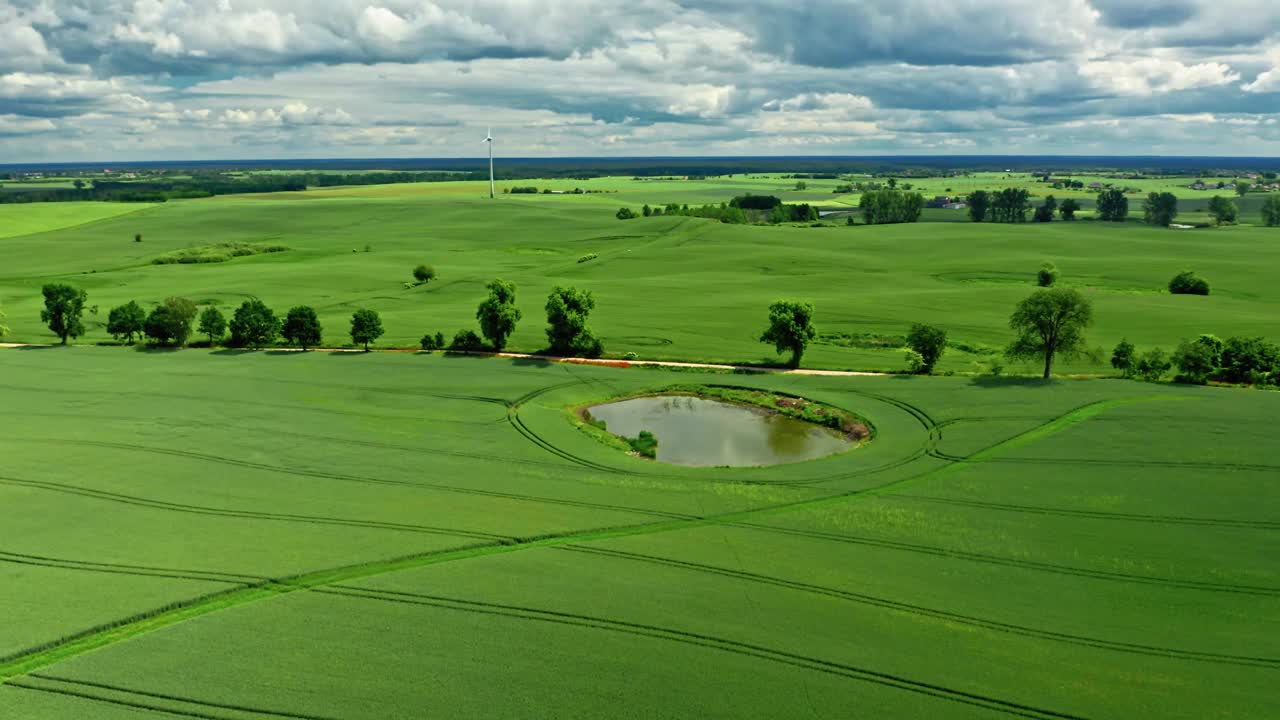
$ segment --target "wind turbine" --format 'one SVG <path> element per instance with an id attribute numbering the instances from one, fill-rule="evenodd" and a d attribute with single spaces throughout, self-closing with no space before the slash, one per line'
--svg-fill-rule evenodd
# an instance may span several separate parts
<path id="1" fill-rule="evenodd" d="M 493 144 L 494 140 L 490 127 L 488 130 L 487 135 L 484 141 L 488 145 L 489 153 L 490 196 L 491 200 L 495 197 L 494 186 Z"/>

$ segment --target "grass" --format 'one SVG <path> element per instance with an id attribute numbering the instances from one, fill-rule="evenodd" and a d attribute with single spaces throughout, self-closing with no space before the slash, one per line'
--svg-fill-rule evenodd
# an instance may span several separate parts
<path id="1" fill-rule="evenodd" d="M 537 351 L 546 345 L 540 307 L 553 285 L 574 285 L 592 290 L 598 303 L 590 323 L 612 356 L 759 364 L 780 360 L 757 340 L 769 302 L 786 296 L 813 300 L 826 341 L 810 348 L 805 361 L 811 367 L 899 371 L 905 367 L 901 349 L 863 340 L 901 337 L 914 321 L 945 327 L 952 344 L 938 371 L 979 372 L 1009 339 L 1006 321 L 1015 303 L 1034 289 L 1034 271 L 1046 260 L 1060 266 L 1064 284 L 1080 288 L 1094 301 L 1097 321 L 1089 334 L 1090 345 L 1107 351 L 1125 336 L 1142 350 L 1159 345 L 1167 350 L 1197 334 L 1280 336 L 1280 313 L 1267 269 L 1280 261 L 1280 231 L 1250 226 L 1179 231 L 1088 222 L 1001 226 L 932 222 L 904 226 L 746 227 L 677 216 L 618 221 L 612 215 L 619 205 L 719 202 L 741 192 L 775 192 L 788 201 L 820 201 L 838 181 L 809 180 L 807 191 L 794 192 L 794 179 L 738 176 L 704 180 L 641 180 L 537 181 L 540 186 L 611 191 L 584 195 L 504 195 L 492 202 L 480 197 L 486 183 L 433 183 L 325 189 L 301 193 L 170 202 L 140 213 L 45 233 L 4 238 L 0 293 L 14 341 L 47 342 L 54 337 L 39 321 L 39 286 L 52 279 L 84 286 L 99 313 L 88 316 L 86 342 L 103 341 L 108 308 L 134 299 L 148 306 L 176 293 L 230 312 L 247 297 L 259 297 L 280 311 L 302 303 L 316 307 L 329 345 L 343 344 L 352 311 L 368 307 L 381 313 L 386 331 L 380 346 L 416 347 L 421 335 L 475 327 L 474 315 L 486 282 L 496 276 L 517 282 L 524 318 L 509 342 L 512 351 Z M 192 247 L 288 245 L 290 252 L 238 258 L 232 263 L 153 265 L 153 260 L 189 252 Z M 1189 267 L 1211 282 L 1214 294 L 1207 298 L 1172 297 L 1163 290 L 1171 276 Z M 424 262 L 435 265 L 440 277 L 425 286 L 406 285 L 413 267 Z M 1064 373 L 1106 373 L 1108 367 L 1079 360 L 1058 364 Z M 1005 177 L 916 180 L 922 186 L 971 180 L 996 187 Z M 1034 367 L 1013 365 L 1006 372 L 1033 372 Z"/>
<path id="2" fill-rule="evenodd" d="M 857 452 L 784 467 L 725 470 L 667 466 L 617 452 L 576 429 L 564 410 L 603 398 L 691 383 L 688 373 L 413 354 L 153 352 L 76 347 L 1 351 L 0 500 L 0 712 L 17 717 L 140 717 L 160 712 L 212 717 L 373 718 L 436 715 L 582 717 L 616 713 L 620 703 L 647 716 L 840 716 L 853 703 L 881 717 L 1267 717 L 1280 698 L 1270 678 L 1280 665 L 1274 608 L 1280 587 L 1274 552 L 1277 459 L 1266 434 L 1279 396 L 1256 391 L 1169 387 L 1110 380 L 1041 382 L 1012 379 L 734 376 L 733 384 L 770 398 L 798 397 L 853 412 L 876 427 L 876 440 Z"/>
<path id="3" fill-rule="evenodd" d="M 56 203 L 0 204 L 0 238 L 7 238 L 42 233 L 89 224 L 138 212 L 154 206 L 149 204 L 93 202 L 66 202 Z"/>

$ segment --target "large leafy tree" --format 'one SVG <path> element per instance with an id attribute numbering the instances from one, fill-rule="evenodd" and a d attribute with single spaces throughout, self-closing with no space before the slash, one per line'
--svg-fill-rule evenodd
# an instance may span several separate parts
<path id="1" fill-rule="evenodd" d="M 1238 208 L 1235 202 L 1225 197 L 1219 196 L 1215 196 L 1209 200 L 1208 211 L 1210 215 L 1218 225 L 1229 224 L 1233 223 L 1237 220 L 1238 214 Z"/>
<path id="2" fill-rule="evenodd" d="M 1261 209 L 1261 213 L 1264 224 L 1268 227 L 1276 227 L 1280 226 L 1280 194 L 1271 194 L 1264 202 Z"/>
<path id="3" fill-rule="evenodd" d="M 499 279 L 494 279 L 486 286 L 489 291 L 488 297 L 480 303 L 476 315 L 480 325 L 482 334 L 489 340 L 495 351 L 501 352 L 510 336 L 514 331 L 517 323 L 523 316 L 516 304 L 516 284 Z"/>
<path id="4" fill-rule="evenodd" d="M 162 304 L 153 309 L 144 323 L 144 331 L 148 338 L 159 344 L 170 344 L 178 346 L 184 345 L 192 332 L 192 324 L 197 312 L 196 306 L 191 300 L 180 297 L 170 297 Z"/>
<path id="5" fill-rule="evenodd" d="M 1110 189 L 1102 192 L 1097 196 L 1096 204 L 1098 216 L 1102 221 L 1124 222 L 1128 215 L 1128 199 L 1120 189 Z"/>
<path id="6" fill-rule="evenodd" d="M 945 330 L 937 327 L 923 324 L 913 324 L 907 337 L 907 345 L 921 356 L 920 373 L 929 375 L 938 361 L 945 351 L 947 334 Z"/>
<path id="7" fill-rule="evenodd" d="M 1080 207 L 1079 202 L 1072 198 L 1068 198 L 1063 200 L 1059 208 L 1059 213 L 1063 221 L 1071 221 L 1075 219 L 1075 214 L 1079 211 Z"/>
<path id="8" fill-rule="evenodd" d="M 1009 326 L 1018 334 L 1006 351 L 1006 356 L 1016 360 L 1044 358 L 1044 378 L 1050 378 L 1054 358 L 1059 355 L 1072 356 L 1086 351 L 1084 332 L 1092 321 L 1092 307 L 1090 302 L 1076 290 L 1067 288 L 1040 289 L 1019 303 L 1010 319 Z"/>
<path id="9" fill-rule="evenodd" d="M 134 300 L 126 304 L 112 308 L 109 314 L 106 330 L 117 340 L 122 340 L 131 345 L 135 342 L 135 338 L 142 336 L 147 316 L 145 310 Z"/>
<path id="10" fill-rule="evenodd" d="M 595 305 L 591 292 L 571 287 L 556 286 L 549 295 L 545 307 L 548 325 L 546 331 L 550 353 L 566 356 L 582 355 L 589 356 L 599 356 L 603 351 L 601 341 L 591 332 L 586 323 L 589 315 Z"/>
<path id="11" fill-rule="evenodd" d="M 223 314 L 215 307 L 212 306 L 205 309 L 200 315 L 198 328 L 199 332 L 206 335 L 209 339 L 209 343 L 211 347 L 220 339 L 226 331 L 227 327 L 227 322 Z"/>
<path id="12" fill-rule="evenodd" d="M 280 330 L 280 322 L 272 310 L 259 299 L 254 298 L 244 301 L 236 310 L 229 324 L 232 345 L 237 347 L 260 348 L 275 342 Z"/>
<path id="13" fill-rule="evenodd" d="M 43 286 L 42 291 L 45 307 L 41 312 L 41 319 L 60 339 L 62 344 L 67 344 L 69 338 L 80 337 L 84 332 L 82 317 L 87 299 L 87 293 L 83 290 L 63 283 L 50 283 Z"/>
<path id="14" fill-rule="evenodd" d="M 1147 224 L 1168 227 L 1177 216 L 1178 212 L 1178 200 L 1172 193 L 1164 192 L 1154 192 L 1149 194 L 1144 203 L 1144 220 Z"/>
<path id="15" fill-rule="evenodd" d="M 808 345 L 818 334 L 813 323 L 814 307 L 811 303 L 793 300 L 778 300 L 769 307 L 769 324 L 759 341 L 772 344 L 778 353 L 788 352 L 792 354 L 790 365 L 797 368 Z"/>
<path id="16" fill-rule="evenodd" d="M 284 321 L 281 332 L 282 337 L 291 345 L 297 344 L 304 351 L 311 347 L 320 345 L 322 329 L 315 310 L 308 306 L 297 306 L 289 310 Z"/>
<path id="17" fill-rule="evenodd" d="M 968 213 L 971 219 L 975 222 L 983 222 L 987 217 L 991 202 L 990 193 L 984 190 L 978 190 L 971 193 L 967 199 L 968 209 Z"/>
<path id="18" fill-rule="evenodd" d="M 362 344 L 365 351 L 369 352 L 369 345 L 383 335 L 384 331 L 379 314 L 375 311 L 367 309 L 358 309 L 352 316 L 350 333 L 353 343 Z"/>

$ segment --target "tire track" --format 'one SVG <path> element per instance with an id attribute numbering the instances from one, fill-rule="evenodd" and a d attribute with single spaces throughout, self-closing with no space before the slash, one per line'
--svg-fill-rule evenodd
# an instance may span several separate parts
<path id="1" fill-rule="evenodd" d="M 674 642 L 753 658 L 910 692 L 1019 717 L 1082 720 L 1081 716 L 1055 711 L 915 680 L 892 674 L 719 637 L 658 626 L 563 612 L 437 596 L 341 586 L 314 589 L 318 593 L 351 598 L 413 605 L 614 632 Z"/>
<path id="2" fill-rule="evenodd" d="M 147 577 L 159 577 L 246 585 L 266 581 L 265 577 L 215 571 L 201 571 L 137 565 L 104 563 L 22 554 L 0 550 L 0 562 L 23 565 L 92 572 Z"/>
<path id="3" fill-rule="evenodd" d="M 1119 652 L 1222 664 L 1269 668 L 1280 668 L 1280 659 L 1206 652 L 1134 643 L 1121 642 L 1030 627 L 927 607 L 862 593 L 858 593 L 754 573 L 698 563 L 636 553 L 577 545 L 565 545 L 556 549 L 654 564 L 816 594 L 874 607 L 987 630 L 1025 637 Z"/>
<path id="4" fill-rule="evenodd" d="M 1179 525 L 1202 526 L 1264 530 L 1280 530 L 1280 521 L 1256 521 L 1185 516 L 1173 516 L 1066 509 L 1040 506 L 1008 504 L 948 498 L 924 495 L 897 495 L 894 499 L 911 500 L 950 505 L 1012 512 L 1094 519 Z"/>
<path id="5" fill-rule="evenodd" d="M 206 718 L 212 720 L 234 720 L 225 715 L 211 715 L 203 710 L 223 710 L 269 717 L 286 718 L 293 720 L 336 720 L 331 717 L 257 708 L 243 705 L 197 700 L 175 695 L 136 690 L 111 684 L 62 677 L 40 673 L 34 673 L 27 677 L 41 681 L 37 683 L 27 680 L 8 683 L 14 686 L 29 690 L 69 695 L 91 700 L 186 717 Z M 196 710 L 159 705 L 157 700 L 196 706 Z M 126 699 L 103 694 L 105 692 L 123 694 Z"/>
<path id="6" fill-rule="evenodd" d="M 155 500 L 64 484 L 0 476 L 0 484 L 40 489 L 147 508 L 209 516 L 269 521 L 290 522 L 333 526 L 391 530 L 499 541 L 505 543 L 517 541 L 517 537 L 474 531 L 414 524 L 349 519 L 319 516 L 240 510 L 233 510 Z"/>
<path id="7" fill-rule="evenodd" d="M 42 442 L 58 444 L 75 444 L 165 455 L 294 476 L 436 491 L 460 494 L 619 512 L 669 518 L 693 518 L 691 515 L 587 501 L 582 501 L 462 487 L 428 482 L 395 480 L 324 471 L 283 467 L 190 451 L 105 441 L 31 438 L 21 440 L 25 442 Z M 560 470 L 566 469 L 562 464 L 519 460 L 442 450 L 440 454 L 505 463 L 519 464 L 526 462 Z M 364 441 L 352 441 L 360 445 Z M 421 451 L 433 453 L 437 451 Z"/>
<path id="8" fill-rule="evenodd" d="M 1176 579 L 1075 567 L 951 549 L 941 547 L 872 538 L 772 526 L 744 522 L 730 524 L 734 527 L 797 536 L 826 541 L 896 550 L 952 559 L 959 559 L 988 564 L 1066 575 L 1179 588 L 1238 594 L 1268 596 L 1280 596 L 1280 588 Z"/>

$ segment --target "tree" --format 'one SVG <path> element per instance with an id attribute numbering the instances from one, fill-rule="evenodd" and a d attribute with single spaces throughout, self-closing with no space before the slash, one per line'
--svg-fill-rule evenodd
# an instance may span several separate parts
<path id="1" fill-rule="evenodd" d="M 1264 223 L 1268 227 L 1275 227 L 1280 226 L 1280 195 L 1276 194 L 1271 194 L 1264 202 L 1261 209 L 1261 213 Z"/>
<path id="2" fill-rule="evenodd" d="M 85 186 L 85 182 L 81 179 L 75 179 L 73 182 L 73 187 L 77 190 L 82 190 Z"/>
<path id="3" fill-rule="evenodd" d="M 134 300 L 126 304 L 112 308 L 109 314 L 106 329 L 116 340 L 124 340 L 127 344 L 131 345 L 135 342 L 135 338 L 143 335 L 144 325 L 147 318 L 144 309 Z"/>
<path id="4" fill-rule="evenodd" d="M 144 324 L 144 332 L 154 343 L 181 346 L 186 343 L 192 330 L 192 324 L 197 312 L 196 306 L 191 300 L 179 297 L 170 297 L 150 312 Z"/>
<path id="5" fill-rule="evenodd" d="M 375 311 L 367 309 L 359 309 L 352 315 L 350 335 L 354 344 L 363 344 L 365 352 L 369 352 L 369 344 L 384 334 L 379 314 Z"/>
<path id="6" fill-rule="evenodd" d="M 652 208 L 647 204 L 645 204 L 642 209 L 642 213 L 643 217 L 651 217 L 653 213 Z"/>
<path id="7" fill-rule="evenodd" d="M 423 284 L 427 283 L 436 277 L 436 273 L 432 265 L 421 264 L 413 269 L 413 276 L 418 283 Z"/>
<path id="8" fill-rule="evenodd" d="M 1114 348 L 1111 360 L 1111 364 L 1114 369 L 1119 370 L 1124 378 L 1129 378 L 1133 377 L 1137 369 L 1137 363 L 1136 350 L 1134 345 L 1125 338 Z"/>
<path id="9" fill-rule="evenodd" d="M 215 307 L 207 307 L 201 314 L 198 327 L 198 331 L 208 337 L 211 348 L 216 341 L 221 339 L 226 330 L 227 324 L 226 320 L 222 313 Z"/>
<path id="10" fill-rule="evenodd" d="M 1208 211 L 1217 225 L 1230 224 L 1235 222 L 1238 216 L 1238 208 L 1235 202 L 1227 198 L 1220 196 L 1215 196 L 1209 200 Z"/>
<path id="11" fill-rule="evenodd" d="M 1102 192 L 1097 197 L 1097 212 L 1100 219 L 1104 221 L 1123 222 L 1128 218 L 1128 199 L 1120 189 L 1110 189 Z"/>
<path id="12" fill-rule="evenodd" d="M 1041 266 L 1037 273 L 1037 282 L 1040 287 L 1050 287 L 1055 284 L 1059 276 L 1059 271 L 1054 263 L 1050 262 L 1044 262 Z"/>
<path id="13" fill-rule="evenodd" d="M 1026 221 L 1026 214 L 1029 198 L 1029 191 L 1012 187 L 992 193 L 988 213 L 988 218 L 991 222 L 1006 223 L 1022 223 Z"/>
<path id="14" fill-rule="evenodd" d="M 586 324 L 589 314 L 594 308 L 594 301 L 591 292 L 571 287 L 567 288 L 556 286 L 549 295 L 545 307 L 548 325 L 546 333 L 552 354 L 567 356 L 579 355 L 598 356 L 603 352 L 602 344 L 590 331 Z"/>
<path id="15" fill-rule="evenodd" d="M 445 348 L 444 334 L 438 331 L 435 335 L 425 334 L 420 341 L 420 345 L 424 351 L 441 350 Z"/>
<path id="16" fill-rule="evenodd" d="M 1211 336 L 1203 336 L 1199 341 L 1182 341 L 1173 354 L 1171 362 L 1179 368 L 1179 373 L 1176 378 L 1177 382 L 1193 384 L 1203 384 L 1218 371 L 1221 351 L 1221 343 Z M 1205 337 L 1212 338 L 1213 342 L 1204 342 Z"/>
<path id="17" fill-rule="evenodd" d="M 1018 335 L 1007 348 L 1006 355 L 1012 359 L 1028 359 L 1044 357 L 1044 378 L 1050 378 L 1054 357 L 1058 355 L 1073 356 L 1086 351 L 1084 331 L 1092 321 L 1092 307 L 1090 302 L 1076 290 L 1067 288 L 1040 289 L 1019 303 L 1008 324 Z"/>
<path id="18" fill-rule="evenodd" d="M 1220 376 L 1223 381 L 1234 383 L 1256 382 L 1257 375 L 1268 374 L 1273 376 L 1280 371 L 1280 348 L 1261 337 L 1248 338 L 1240 337 L 1231 337 L 1226 340 L 1222 347 Z"/>
<path id="19" fill-rule="evenodd" d="M 1238 181 L 1235 185 L 1235 191 L 1238 196 L 1243 197 L 1249 193 L 1252 188 L 1252 184 L 1247 181 Z"/>
<path id="20" fill-rule="evenodd" d="M 918 221 L 924 206 L 923 196 L 918 193 L 909 193 L 894 189 L 884 189 L 865 192 L 861 197 L 859 206 L 863 213 L 865 224 L 881 224 L 912 223 Z"/>
<path id="21" fill-rule="evenodd" d="M 273 343 L 280 332 L 280 323 L 274 312 L 260 300 L 254 298 L 243 302 L 235 312 L 229 324 L 232 345 L 238 347 L 246 347 L 257 349 Z"/>
<path id="22" fill-rule="evenodd" d="M 967 199 L 968 203 L 968 214 L 973 221 L 979 223 L 985 221 L 990 205 L 990 194 L 984 190 L 971 192 Z"/>
<path id="23" fill-rule="evenodd" d="M 514 331 L 517 323 L 523 316 L 516 304 L 516 287 L 514 283 L 495 278 L 488 283 L 489 296 L 480 303 L 476 314 L 482 333 L 490 342 L 496 352 L 501 352 L 506 345 L 507 340 Z"/>
<path id="24" fill-rule="evenodd" d="M 87 296 L 85 291 L 66 284 L 51 283 L 43 286 L 42 291 L 45 307 L 41 312 L 41 319 L 61 340 L 61 344 L 66 345 L 69 338 L 79 338 L 84 332 L 82 317 Z"/>
<path id="25" fill-rule="evenodd" d="M 1180 273 L 1170 280 L 1168 287 L 1170 294 L 1189 294 L 1207 296 L 1210 292 L 1210 287 L 1206 280 L 1196 276 L 1194 272 L 1188 270 Z"/>
<path id="26" fill-rule="evenodd" d="M 620 220 L 627 220 L 637 217 L 636 213 L 628 207 L 622 207 L 617 211 L 616 216 Z"/>
<path id="27" fill-rule="evenodd" d="M 472 330 L 468 329 L 464 329 L 456 332 L 449 344 L 447 348 L 451 351 L 471 352 L 483 350 L 484 346 L 483 340 Z"/>
<path id="28" fill-rule="evenodd" d="M 1136 373 L 1144 380 L 1150 382 L 1159 381 L 1172 367 L 1163 350 L 1156 348 L 1143 354 L 1138 360 L 1136 366 Z"/>
<path id="29" fill-rule="evenodd" d="M 795 185 L 795 191 L 803 191 L 807 189 L 807 183 L 803 181 L 797 181 Z"/>
<path id="30" fill-rule="evenodd" d="M 1034 222 L 1043 223 L 1052 221 L 1058 206 L 1054 195 L 1048 195 L 1042 205 L 1037 208 L 1034 215 Z"/>
<path id="31" fill-rule="evenodd" d="M 799 367 L 802 356 L 809 342 L 816 338 L 817 332 L 813 324 L 814 306 L 810 303 L 799 301 L 778 300 L 769 307 L 769 327 L 761 334 L 760 341 L 773 344 L 778 353 L 790 352 L 792 356 L 789 365 L 793 367 Z"/>
<path id="32" fill-rule="evenodd" d="M 1144 220 L 1147 224 L 1168 227 L 1176 217 L 1178 213 L 1177 206 L 1179 200 L 1171 193 L 1166 192 L 1158 193 L 1154 192 L 1149 194 L 1144 203 Z"/>
<path id="33" fill-rule="evenodd" d="M 1068 198 L 1063 201 L 1059 207 L 1059 213 L 1063 221 L 1074 221 L 1076 212 L 1080 209 L 1079 202 L 1072 198 Z"/>
<path id="34" fill-rule="evenodd" d="M 284 321 L 281 332 L 282 337 L 291 345 L 298 344 L 304 352 L 310 347 L 317 347 L 321 341 L 322 329 L 315 310 L 308 306 L 297 306 L 289 310 Z"/>
<path id="35" fill-rule="evenodd" d="M 923 374 L 931 374 L 936 364 L 945 351 L 946 347 L 946 331 L 937 327 L 917 323 L 912 325 L 907 337 L 907 344 L 912 350 L 920 355 L 921 361 L 919 372 Z"/>

